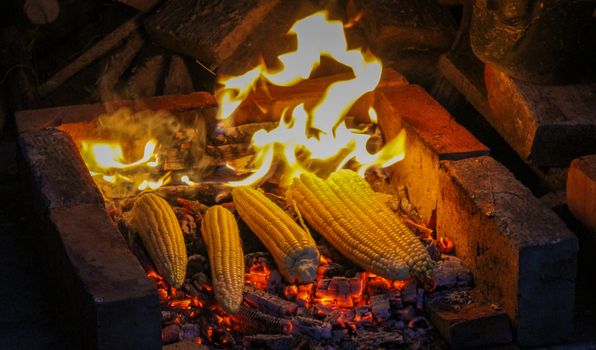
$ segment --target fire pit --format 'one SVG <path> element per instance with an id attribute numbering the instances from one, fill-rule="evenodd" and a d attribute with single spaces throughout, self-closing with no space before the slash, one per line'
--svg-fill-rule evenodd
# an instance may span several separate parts
<path id="1" fill-rule="evenodd" d="M 18 112 L 17 117 L 22 153 L 32 191 L 32 210 L 49 266 L 64 290 L 65 322 L 71 326 L 73 346 L 85 348 L 153 348 L 182 339 L 219 346 L 287 348 L 302 341 L 317 346 L 392 348 L 405 343 L 439 347 L 441 343 L 432 330 L 436 329 L 452 347 L 485 346 L 512 342 L 527 346 L 563 341 L 571 329 L 577 241 L 564 225 L 502 166 L 488 155 L 488 149 L 459 125 L 422 88 L 410 84 L 399 73 L 385 69 L 374 58 L 344 47 L 314 40 L 319 36 L 325 39 L 342 28 L 340 23 L 322 21 L 324 14 L 316 14 L 294 26 L 300 51 L 279 57 L 287 70 L 276 72 L 259 66 L 240 77 L 225 79 L 216 99 L 207 93 Z M 343 166 L 356 170 L 379 193 L 362 198 L 363 203 L 372 203 L 372 197 L 393 206 L 395 219 L 407 225 L 418 243 L 406 246 L 405 252 L 419 244 L 435 262 L 433 268 L 385 271 L 360 255 L 358 246 L 335 240 L 316 219 L 317 212 L 286 198 L 286 189 L 296 186 L 297 178 L 311 176 L 325 178 Z M 237 212 L 248 227 L 240 225 L 246 273 L 242 304 L 230 314 L 224 311 L 211 284 L 207 250 L 197 228 L 214 203 Z M 316 253 L 312 272 L 294 276 L 270 247 L 251 220 L 251 210 L 243 211 L 230 195 L 230 187 L 261 185 L 279 213 L 286 209 L 297 228 L 313 232 Z M 156 261 L 155 248 L 145 248 L 131 237 L 127 244 L 112 222 L 129 222 L 144 190 L 168 198 L 186 243 L 184 257 L 186 276 L 172 277 Z M 329 56 L 351 68 L 351 73 L 307 79 L 320 56 Z M 349 218 L 378 223 L 370 209 L 337 195 L 346 204 L 334 213 L 355 212 Z M 120 228 L 124 234 L 142 230 L 138 224 Z M 116 134 L 123 135 L 130 148 L 123 149 Z M 268 81 L 268 85 L 255 85 L 260 78 Z M 390 166 L 390 172 L 370 170 Z M 136 134 L 135 128 L 151 132 Z M 370 231 L 382 236 L 385 230 Z M 300 35 L 311 36 L 302 43 Z"/>

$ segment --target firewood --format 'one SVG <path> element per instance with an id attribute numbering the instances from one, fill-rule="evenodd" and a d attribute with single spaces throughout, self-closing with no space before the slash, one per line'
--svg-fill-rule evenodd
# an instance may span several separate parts
<path id="1" fill-rule="evenodd" d="M 200 183 L 192 186 L 181 185 L 163 186 L 155 190 L 155 193 L 173 201 L 180 197 L 183 198 L 195 200 L 205 204 L 215 204 L 219 200 L 223 199 L 225 194 L 230 192 L 223 184 L 215 183 Z"/>
<path id="2" fill-rule="evenodd" d="M 194 91 L 193 82 L 184 60 L 179 55 L 175 55 L 170 58 L 169 70 L 164 82 L 164 95 L 186 94 Z"/>
<path id="3" fill-rule="evenodd" d="M 225 127 L 222 129 L 222 133 L 214 138 L 214 143 L 217 145 L 231 144 L 246 143 L 250 142 L 251 138 L 257 131 L 261 130 L 270 131 L 278 126 L 278 122 L 261 122 L 259 123 L 252 123 L 244 124 L 233 127 Z"/>
<path id="4" fill-rule="evenodd" d="M 156 12 L 145 21 L 145 28 L 154 41 L 160 45 L 178 53 L 184 54 L 198 59 L 213 69 L 226 61 L 256 28 L 261 25 L 264 19 L 279 2 L 279 0 L 269 1 L 252 0 L 248 1 L 225 1 L 209 2 L 193 0 L 169 0 L 158 8 Z"/>
<path id="5" fill-rule="evenodd" d="M 158 92 L 158 87 L 162 75 L 162 71 L 164 67 L 164 55 L 156 55 L 148 59 L 141 65 L 134 68 L 132 75 L 128 81 L 128 95 L 132 98 L 141 98 L 155 96 Z"/>
<path id="6" fill-rule="evenodd" d="M 283 317 L 296 314 L 298 307 L 298 305 L 292 302 L 282 299 L 277 296 L 258 289 L 250 285 L 245 285 L 244 290 L 244 298 L 246 302 L 256 307 L 260 311 Z"/>
<path id="7" fill-rule="evenodd" d="M 103 55 L 118 46 L 124 39 L 137 30 L 138 26 L 138 16 L 136 16 L 121 25 L 105 37 L 67 66 L 53 75 L 53 76 L 40 86 L 38 91 L 41 96 L 46 96 L 49 94 L 71 77 Z"/>
<path id="8" fill-rule="evenodd" d="M 218 158 L 229 159 L 235 159 L 243 157 L 254 153 L 254 151 L 250 148 L 250 144 L 246 143 L 241 143 L 239 144 L 227 144 L 218 146 L 214 146 L 208 145 L 206 149 L 207 154 L 214 157 Z"/>
<path id="9" fill-rule="evenodd" d="M 567 183 L 567 203 L 570 210 L 585 226 L 596 232 L 596 154 L 590 155 L 578 158 L 573 161 L 569 169 Z"/>
<path id="10" fill-rule="evenodd" d="M 102 101 L 105 101 L 120 98 L 113 90 L 122 75 L 129 66 L 133 59 L 144 44 L 144 41 L 139 32 L 134 32 L 127 40 L 124 46 L 109 57 L 105 59 L 103 66 L 103 72 L 99 78 L 97 83 L 98 87 L 94 93 L 95 97 Z"/>

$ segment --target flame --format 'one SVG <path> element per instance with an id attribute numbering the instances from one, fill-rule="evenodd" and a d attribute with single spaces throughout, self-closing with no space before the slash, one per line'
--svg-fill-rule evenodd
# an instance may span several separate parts
<path id="1" fill-rule="evenodd" d="M 144 144 L 142 157 L 132 162 L 128 162 L 124 153 L 122 143 L 115 141 L 108 141 L 86 140 L 81 141 L 81 154 L 90 171 L 91 176 L 98 180 L 100 179 L 116 187 L 118 184 L 127 183 L 133 183 L 134 187 L 141 191 L 149 189 L 157 189 L 170 181 L 169 172 L 157 179 L 151 179 L 149 174 L 151 169 L 159 166 L 158 145 L 158 140 L 151 138 Z"/>
<path id="2" fill-rule="evenodd" d="M 383 66 L 377 58 L 358 49 L 348 50 L 342 21 L 329 20 L 327 11 L 321 11 L 296 22 L 288 33 L 297 36 L 297 50 L 278 56 L 282 69 L 270 70 L 263 63 L 240 76 L 220 79 L 222 87 L 217 94 L 219 104 L 218 119 L 224 124 L 230 124 L 233 113 L 260 81 L 264 80 L 273 85 L 288 87 L 308 78 L 314 69 L 318 67 L 322 56 L 328 57 L 352 69 L 354 78 L 335 82 L 330 85 L 316 105 L 307 111 L 305 105 L 300 104 L 283 112 L 278 127 L 270 131 L 261 130 L 253 135 L 252 144 L 256 154 L 252 164 L 254 172 L 243 180 L 230 182 L 231 187 L 258 184 L 279 164 L 283 164 L 282 186 L 289 184 L 293 178 L 309 171 L 323 177 L 353 161 L 355 167 L 362 174 L 373 166 L 385 167 L 403 159 L 405 154 L 405 131 L 376 153 L 372 154 L 366 148 L 370 136 L 362 130 L 349 129 L 344 122 L 344 118 L 354 103 L 364 94 L 374 90 L 380 81 Z M 376 124 L 376 112 L 371 107 L 369 114 L 371 121 Z"/>

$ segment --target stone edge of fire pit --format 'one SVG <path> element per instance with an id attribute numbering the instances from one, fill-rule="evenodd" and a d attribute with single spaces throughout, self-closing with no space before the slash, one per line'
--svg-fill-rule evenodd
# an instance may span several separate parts
<path id="1" fill-rule="evenodd" d="M 490 151 L 453 119 L 446 110 L 420 87 L 411 85 L 388 90 L 382 89 L 376 94 L 375 103 L 384 137 L 388 139 L 394 138 L 403 126 L 407 132 L 406 158 L 392 167 L 393 181 L 406 185 L 412 202 L 431 225 L 436 222 L 439 233 L 453 239 L 456 247 L 460 247 L 458 255 L 474 273 L 476 284 L 488 300 L 502 304 L 513 324 L 519 345 L 539 345 L 561 342 L 570 334 L 573 316 L 575 263 L 577 251 L 577 240 L 554 213 L 544 206 L 503 166 L 488 155 Z M 503 189 L 494 201 L 493 187 L 498 179 Z M 547 310 L 553 315 L 542 318 L 542 310 Z M 525 206 L 524 211 L 513 209 L 516 204 Z M 481 227 L 487 233 L 481 237 L 477 234 Z M 496 274 L 494 266 L 500 266 Z"/>
<path id="2" fill-rule="evenodd" d="M 564 342 L 572 332 L 576 267 L 578 244 L 577 239 L 554 213 L 546 207 L 503 166 L 491 157 L 484 156 L 456 161 L 442 161 L 440 174 L 441 198 L 438 202 L 437 230 L 455 242 L 460 258 L 473 271 L 477 288 L 488 300 L 498 302 L 507 313 L 513 323 L 517 344 L 523 346 L 536 346 Z"/>
<path id="3" fill-rule="evenodd" d="M 31 207 L 29 211 L 31 229 L 38 234 L 37 247 L 47 273 L 54 277 L 53 284 L 62 312 L 60 316 L 73 348 L 91 348 L 106 349 L 140 346 L 147 349 L 161 349 L 159 303 L 155 289 L 106 213 L 101 195 L 90 177 L 73 141 L 66 133 L 52 129 L 42 129 L 19 135 L 21 165 L 30 189 L 27 193 Z"/>
<path id="4" fill-rule="evenodd" d="M 16 111 L 15 115 L 16 123 L 19 134 L 50 127 L 55 127 L 69 123 L 76 123 L 91 120 L 104 113 L 109 113 L 125 107 L 138 111 L 147 109 L 154 110 L 161 110 L 176 111 L 211 108 L 216 106 L 215 98 L 209 92 L 194 92 L 194 93 L 183 95 L 176 95 L 160 96 L 136 100 L 119 100 L 102 103 L 86 104 L 54 107 L 42 109 Z"/>

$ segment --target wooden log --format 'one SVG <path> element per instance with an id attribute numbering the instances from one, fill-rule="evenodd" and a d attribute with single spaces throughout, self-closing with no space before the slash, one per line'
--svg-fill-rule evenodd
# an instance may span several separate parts
<path id="1" fill-rule="evenodd" d="M 220 65 L 230 57 L 241 43 L 261 24 L 273 8 L 278 4 L 279 0 L 269 1 L 252 0 L 239 2 L 235 1 L 206 2 L 194 0 L 169 0 L 159 7 L 156 12 L 145 20 L 145 28 L 153 40 L 160 45 L 176 52 L 193 57 L 213 68 Z"/>
<path id="2" fill-rule="evenodd" d="M 522 158 L 536 165 L 545 166 L 567 166 L 571 160 L 578 156 L 591 153 L 596 149 L 596 98 L 596 83 L 557 86 L 547 85 L 536 85 L 520 81 L 487 64 L 485 68 L 485 80 L 488 93 L 488 102 L 494 114 L 494 119 L 487 120 L 515 150 Z"/>
<path id="3" fill-rule="evenodd" d="M 98 79 L 96 91 L 94 93 L 94 97 L 102 101 L 108 101 L 121 98 L 120 96 L 113 90 L 122 75 L 127 69 L 138 52 L 144 44 L 144 41 L 139 32 L 133 32 L 126 40 L 121 49 L 117 50 L 114 54 L 106 58 L 103 64 L 103 71 Z"/>
<path id="4" fill-rule="evenodd" d="M 596 154 L 590 155 L 574 159 L 570 165 L 567 180 L 567 204 L 571 212 L 587 227 L 596 233 Z"/>
<path id="5" fill-rule="evenodd" d="M 509 316 L 515 331 L 517 345 L 534 346 L 562 342 L 571 334 L 574 302 L 578 241 L 556 214 L 544 206 L 503 166 L 491 158 L 487 156 L 454 161 L 442 161 L 439 176 L 441 192 L 437 208 L 437 231 L 454 242 L 458 258 L 473 272 L 476 288 L 484 299 L 497 302 Z"/>
<path id="6" fill-rule="evenodd" d="M 121 41 L 138 29 L 138 16 L 135 16 L 121 25 L 98 42 L 74 61 L 64 68 L 56 73 L 39 87 L 39 94 L 45 97 L 71 77 L 106 53 L 113 49 L 121 43 Z"/>
<path id="7" fill-rule="evenodd" d="M 158 95 L 160 82 L 162 77 L 165 64 L 165 57 L 162 55 L 157 55 L 149 58 L 139 66 L 134 68 L 132 75 L 129 79 L 127 84 L 128 86 L 128 94 L 130 98 L 143 98 Z"/>
<path id="8" fill-rule="evenodd" d="M 165 95 L 188 94 L 194 91 L 193 82 L 184 60 L 179 55 L 175 55 L 170 58 L 169 69 L 164 81 L 164 86 L 163 91 Z"/>

